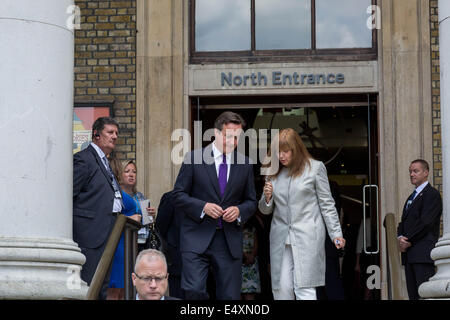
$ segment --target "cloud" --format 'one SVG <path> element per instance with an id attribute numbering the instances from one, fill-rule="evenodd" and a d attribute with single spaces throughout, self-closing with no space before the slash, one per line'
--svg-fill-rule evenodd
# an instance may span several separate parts
<path id="1" fill-rule="evenodd" d="M 366 11 L 367 7 L 371 5 L 371 0 L 316 0 L 317 34 L 317 48 L 344 48 L 367 47 L 371 47 L 372 43 L 371 30 L 367 28 L 366 22 L 369 17 Z"/>
<path id="2" fill-rule="evenodd" d="M 256 45 L 257 49 L 261 50 L 268 49 L 303 49 L 311 47 L 311 11 L 310 0 L 280 0 L 276 1 L 270 0 L 257 0 L 255 11 Z"/>
<path id="3" fill-rule="evenodd" d="M 244 50 L 250 50 L 251 40 L 250 27 L 250 19 L 251 15 L 250 8 L 250 1 L 234 0 L 196 0 L 196 47 L 197 51 L 221 51 Z"/>
<path id="4" fill-rule="evenodd" d="M 251 44 L 251 22 L 250 1 L 240 0 L 196 0 L 196 51 L 227 51 L 250 50 Z M 256 50 L 280 49 L 304 49 L 311 48 L 311 0 L 256 0 L 255 5 Z M 367 28 L 366 23 L 369 17 L 366 11 L 367 7 L 372 4 L 370 0 L 316 0 L 317 48 L 338 48 L 371 47 L 371 30 Z"/>

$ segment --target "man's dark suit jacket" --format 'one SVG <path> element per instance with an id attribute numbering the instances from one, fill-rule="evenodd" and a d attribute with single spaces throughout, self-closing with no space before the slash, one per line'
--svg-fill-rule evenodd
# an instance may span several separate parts
<path id="1" fill-rule="evenodd" d="M 181 252 L 193 252 L 199 254 L 205 253 L 216 231 L 217 220 L 206 215 L 202 218 L 200 217 L 206 202 L 214 203 L 225 209 L 231 206 L 239 207 L 241 222 L 235 221 L 231 223 L 223 221 L 223 228 L 228 247 L 233 258 L 237 259 L 242 258 L 242 245 L 243 239 L 242 226 L 256 211 L 257 205 L 254 181 L 253 167 L 248 158 L 234 151 L 232 155 L 233 162 L 230 166 L 230 172 L 223 198 L 220 197 L 220 189 L 212 149 L 212 143 L 205 148 L 195 150 L 187 154 L 181 167 L 174 187 L 173 194 L 177 211 L 181 213 L 181 227 L 180 240 Z"/>
<path id="2" fill-rule="evenodd" d="M 181 263 L 180 242 L 180 223 L 181 215 L 176 213 L 175 211 L 173 195 L 173 191 L 170 191 L 163 194 L 158 207 L 158 213 L 156 219 L 156 227 L 160 235 L 166 243 L 166 254 L 168 266 L 168 271 L 170 275 L 174 275 L 181 276 Z"/>
<path id="3" fill-rule="evenodd" d="M 162 301 L 169 300 L 167 301 L 178 300 L 182 300 L 176 297 L 166 296 L 164 296 L 164 300 Z M 136 294 L 136 300 L 138 300 L 138 296 Z"/>
<path id="4" fill-rule="evenodd" d="M 397 230 L 397 235 L 406 237 L 412 245 L 408 248 L 406 252 L 402 254 L 402 264 L 409 263 L 434 263 L 430 256 L 430 252 L 434 247 L 439 238 L 440 226 L 440 219 L 442 212 L 442 200 L 439 192 L 428 183 L 425 188 L 417 195 L 407 210 L 405 201 L 402 218 Z"/>
<path id="5" fill-rule="evenodd" d="M 177 297 L 165 296 L 164 296 L 164 300 L 170 300 L 168 301 L 175 300 L 182 300 L 178 298 Z"/>
<path id="6" fill-rule="evenodd" d="M 82 252 L 86 255 L 84 248 L 93 249 L 101 248 L 105 245 L 112 228 L 115 219 L 112 215 L 114 196 L 114 191 L 111 179 L 102 161 L 93 147 L 90 144 L 87 148 L 75 154 L 73 158 L 74 163 L 73 178 L 73 239 L 82 248 Z M 82 271 L 82 279 L 89 284 L 95 271 L 96 263 L 93 265 L 86 261 Z M 98 259 L 102 252 L 99 252 L 94 259 Z M 89 254 L 86 257 L 87 260 L 93 258 Z"/>

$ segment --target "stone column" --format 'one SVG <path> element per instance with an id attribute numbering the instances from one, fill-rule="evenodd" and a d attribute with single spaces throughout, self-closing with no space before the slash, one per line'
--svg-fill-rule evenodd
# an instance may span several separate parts
<path id="1" fill-rule="evenodd" d="M 441 113 L 442 149 L 443 173 L 443 219 L 444 223 L 443 234 L 432 251 L 431 256 L 434 261 L 437 268 L 436 274 L 427 282 L 422 284 L 419 289 L 419 293 L 422 298 L 439 299 L 450 299 L 450 1 L 446 0 L 439 0 L 438 6 L 439 14 L 439 35 L 440 57 Z"/>
<path id="2" fill-rule="evenodd" d="M 73 0 L 2 0 L 0 14 L 0 86 L 1 90 L 0 101 L 0 189 L 1 216 L 0 229 L 0 299 L 83 299 L 87 292 L 87 285 L 80 280 L 79 272 L 85 259 L 77 245 L 72 239 L 72 147 L 74 32 L 70 27 Z"/>
<path id="3" fill-rule="evenodd" d="M 408 178 L 408 168 L 411 161 L 418 158 L 431 160 L 433 155 L 432 132 L 431 64 L 430 37 L 430 0 L 384 0 L 378 2 L 381 6 L 382 22 L 378 40 L 380 89 L 379 94 L 379 119 L 378 123 L 380 136 L 380 205 L 381 223 L 386 213 L 393 212 L 397 213 L 396 222 L 400 221 L 404 202 L 411 192 L 411 184 Z M 382 299 L 388 299 L 387 257 L 383 253 L 381 258 L 382 282 Z M 406 283 L 403 278 L 401 291 L 403 297 L 407 299 Z M 383 231 L 381 238 L 382 251 L 386 249 L 386 239 Z M 404 272 L 400 273 L 404 278 Z"/>
<path id="4" fill-rule="evenodd" d="M 153 206 L 158 207 L 161 196 L 172 189 L 179 169 L 174 166 L 171 160 L 172 147 L 175 143 L 170 140 L 173 131 L 180 128 L 190 128 L 187 120 L 190 113 L 187 97 L 183 96 L 184 80 L 184 67 L 187 63 L 188 56 L 183 54 L 186 43 L 188 1 L 170 0 L 137 0 L 137 53 L 136 62 L 137 66 L 136 111 L 136 153 L 138 170 L 138 190 L 143 190 L 145 195 L 149 198 Z"/>

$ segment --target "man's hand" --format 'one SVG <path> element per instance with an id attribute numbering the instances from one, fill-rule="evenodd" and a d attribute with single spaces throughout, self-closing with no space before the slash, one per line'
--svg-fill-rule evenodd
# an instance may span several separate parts
<path id="1" fill-rule="evenodd" d="M 408 238 L 402 236 L 398 238 L 398 244 L 401 252 L 406 252 L 409 247 L 411 247 L 411 244 L 412 243 L 408 242 Z"/>
<path id="2" fill-rule="evenodd" d="M 239 216 L 240 212 L 238 207 L 234 206 L 230 207 L 229 207 L 223 211 L 223 217 L 222 215 L 223 220 L 230 223 L 235 221 Z"/>
<path id="3" fill-rule="evenodd" d="M 224 214 L 224 212 L 221 207 L 216 204 L 212 203 L 206 203 L 205 207 L 203 208 L 203 212 L 209 216 L 214 219 L 218 219 L 220 217 Z"/>

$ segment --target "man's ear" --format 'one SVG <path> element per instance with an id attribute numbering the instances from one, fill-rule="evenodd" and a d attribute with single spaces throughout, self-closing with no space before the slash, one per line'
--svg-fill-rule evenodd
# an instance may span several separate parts
<path id="1" fill-rule="evenodd" d="M 135 273 L 132 273 L 132 281 L 134 286 L 136 286 L 136 282 L 135 284 L 137 278 Z"/>

